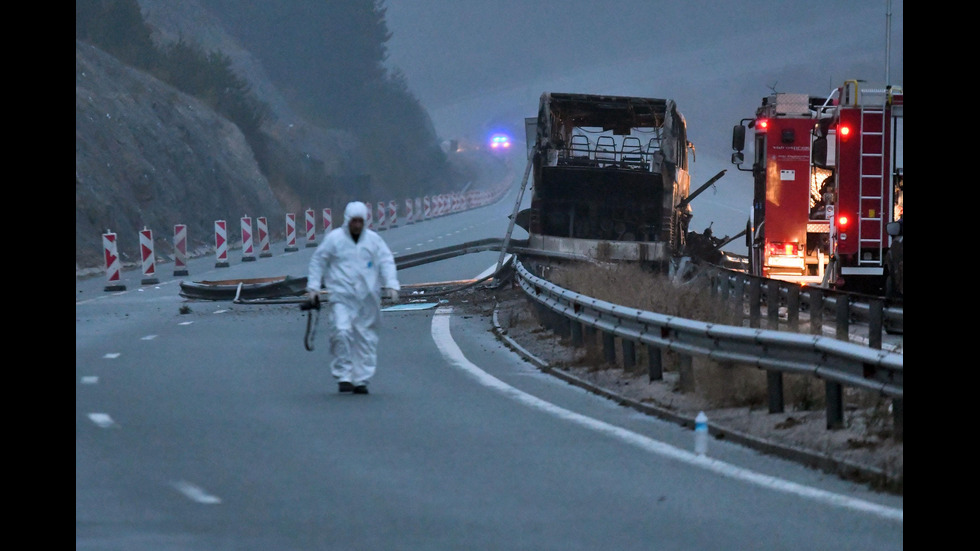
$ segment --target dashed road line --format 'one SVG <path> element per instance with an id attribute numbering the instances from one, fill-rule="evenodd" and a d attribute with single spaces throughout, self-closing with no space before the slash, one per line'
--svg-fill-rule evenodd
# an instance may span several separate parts
<path id="1" fill-rule="evenodd" d="M 114 428 L 119 427 L 112 419 L 108 414 L 102 413 L 89 413 L 88 416 L 91 421 L 97 425 L 102 428 Z"/>

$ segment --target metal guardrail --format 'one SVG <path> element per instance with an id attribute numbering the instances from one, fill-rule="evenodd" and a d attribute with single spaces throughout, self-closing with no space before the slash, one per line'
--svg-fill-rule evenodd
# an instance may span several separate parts
<path id="1" fill-rule="evenodd" d="M 822 320 L 825 313 L 834 316 L 838 334 L 847 335 L 849 321 L 859 321 L 869 324 L 869 346 L 880 349 L 882 331 L 890 333 L 904 333 L 904 316 L 902 302 L 851 292 L 801 285 L 797 283 L 753 276 L 743 272 L 710 265 L 697 267 L 698 273 L 706 275 L 712 279 L 712 292 L 718 292 L 723 300 L 733 294 L 735 301 L 746 291 L 758 297 L 748 305 L 756 316 L 760 304 L 784 305 L 787 309 L 787 316 L 791 319 L 798 319 L 800 311 L 807 311 L 812 319 Z M 778 323 L 773 317 L 769 322 Z M 770 295 L 776 298 L 770 301 Z"/>
<path id="2" fill-rule="evenodd" d="M 632 308 L 607 302 L 564 289 L 532 273 L 520 262 L 515 262 L 518 282 L 528 296 L 552 311 L 570 320 L 621 338 L 623 342 L 647 344 L 657 352 L 665 350 L 678 352 L 684 355 L 700 355 L 716 361 L 755 366 L 769 371 L 770 412 L 782 412 L 782 373 L 808 374 L 828 382 L 827 403 L 828 428 L 839 426 L 843 421 L 843 399 L 840 386 L 860 388 L 893 398 L 896 402 L 893 412 L 896 423 L 896 434 L 902 434 L 903 355 L 824 336 L 732 326 L 696 321 Z M 659 370 L 660 360 L 658 353 L 655 362 Z"/>
<path id="3" fill-rule="evenodd" d="M 809 286 L 804 286 L 802 292 L 803 307 L 812 308 L 819 300 L 824 310 L 838 311 L 838 297 L 846 298 L 848 303 L 848 317 L 870 323 L 875 321 L 878 306 L 871 303 L 882 298 L 859 293 Z M 709 273 L 716 278 L 726 278 L 731 286 L 736 286 L 740 278 L 746 281 L 757 280 L 764 283 L 764 296 L 770 284 L 778 285 L 781 301 L 785 304 L 791 294 L 788 290 L 800 285 L 792 282 L 770 279 L 749 275 L 749 263 L 747 257 L 722 250 L 722 261 L 717 265 L 701 266 L 702 270 Z M 903 333 L 903 299 L 884 299 L 881 308 L 881 320 L 884 324 L 884 329 L 889 332 Z M 817 291 L 811 298 L 810 290 Z"/>
<path id="4" fill-rule="evenodd" d="M 408 268 L 432 262 L 446 259 L 471 253 L 487 251 L 500 251 L 504 243 L 504 238 L 487 238 L 480 240 L 472 241 L 446 247 L 399 256 L 395 258 L 396 268 L 401 269 Z M 518 244 L 525 242 L 514 242 Z"/>
<path id="5" fill-rule="evenodd" d="M 516 265 L 519 283 L 528 295 L 549 308 L 569 318 L 623 338 L 669 350 L 702 355 L 723 362 L 732 362 L 792 373 L 808 373 L 823 379 L 878 392 L 893 398 L 903 398 L 903 355 L 876 349 L 828 337 L 707 323 L 621 306 L 564 289 L 531 273 L 519 261 Z"/>

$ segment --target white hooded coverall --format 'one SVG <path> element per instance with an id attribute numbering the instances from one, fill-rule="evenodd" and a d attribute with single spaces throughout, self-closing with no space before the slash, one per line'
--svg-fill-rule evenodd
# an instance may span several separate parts
<path id="1" fill-rule="evenodd" d="M 374 231 L 364 227 L 356 244 L 350 233 L 348 224 L 353 217 L 367 220 L 367 205 L 356 200 L 346 205 L 343 225 L 329 232 L 313 253 L 309 264 L 307 291 L 320 291 L 322 282 L 327 292 L 330 317 L 330 351 L 333 356 L 331 371 L 337 382 L 350 382 L 356 386 L 365 385 L 376 371 L 378 335 L 376 330 L 380 324 L 382 288 L 400 289 L 394 257 L 384 240 Z"/>

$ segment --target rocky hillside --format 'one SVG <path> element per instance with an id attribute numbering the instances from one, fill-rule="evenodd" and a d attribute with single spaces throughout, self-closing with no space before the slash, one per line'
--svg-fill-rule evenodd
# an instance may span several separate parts
<path id="1" fill-rule="evenodd" d="M 269 108 L 269 115 L 261 126 L 259 152 L 236 125 L 206 105 L 149 74 L 127 65 L 92 44 L 76 40 L 76 276 L 104 271 L 102 236 L 108 229 L 117 234 L 118 251 L 125 267 L 140 266 L 139 230 L 153 230 L 155 255 L 165 261 L 173 257 L 173 226 L 187 224 L 189 253 L 193 256 L 214 251 L 214 220 L 227 220 L 230 246 L 240 245 L 239 218 L 266 216 L 273 241 L 285 238 L 285 213 L 296 213 L 300 222 L 305 208 L 341 208 L 350 199 L 389 196 L 383 185 L 361 175 L 354 164 L 359 144 L 347 131 L 319 128 L 297 117 L 258 64 L 197 1 L 139 0 L 139 7 L 156 43 L 163 45 L 180 41 L 195 44 L 207 52 L 216 51 L 231 58 L 233 70 L 248 82 L 253 95 Z M 466 182 L 468 177 L 448 170 L 449 178 Z"/>
<path id="2" fill-rule="evenodd" d="M 116 59 L 87 44 L 76 42 L 76 269 L 102 266 L 101 234 L 109 230 L 117 233 L 119 253 L 125 263 L 139 262 L 139 229 L 148 228 L 154 232 L 156 254 L 164 257 L 172 252 L 173 225 L 187 224 L 190 250 L 213 244 L 213 223 L 220 218 L 236 222 L 241 215 L 265 216 L 272 220 L 284 219 L 285 211 L 256 164 L 255 158 L 238 127 L 194 99 L 148 75 L 120 64 Z"/>

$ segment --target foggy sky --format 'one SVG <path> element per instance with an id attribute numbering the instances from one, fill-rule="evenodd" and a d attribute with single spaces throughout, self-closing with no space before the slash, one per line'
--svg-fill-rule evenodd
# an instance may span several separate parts
<path id="1" fill-rule="evenodd" d="M 493 127 L 507 123 L 523 139 L 523 118 L 535 116 L 541 92 L 597 93 L 674 99 L 685 117 L 696 154 L 692 170 L 692 191 L 724 168 L 729 172 L 714 186 L 695 199 L 691 229 L 701 231 L 713 221 L 716 235 L 734 234 L 744 228 L 751 202 L 751 176 L 730 164 L 732 126 L 753 115 L 762 98 L 774 91 L 824 96 L 850 78 L 883 88 L 887 74 L 892 85 L 902 86 L 903 1 L 891 0 L 890 45 L 888 41 L 887 0 L 835 0 L 816 2 L 768 0 L 696 0 L 667 2 L 650 0 L 386 0 L 387 22 L 390 32 L 388 67 L 404 72 L 409 88 L 429 111 L 440 137 L 479 140 Z M 886 53 L 891 55 L 886 71 Z"/>

